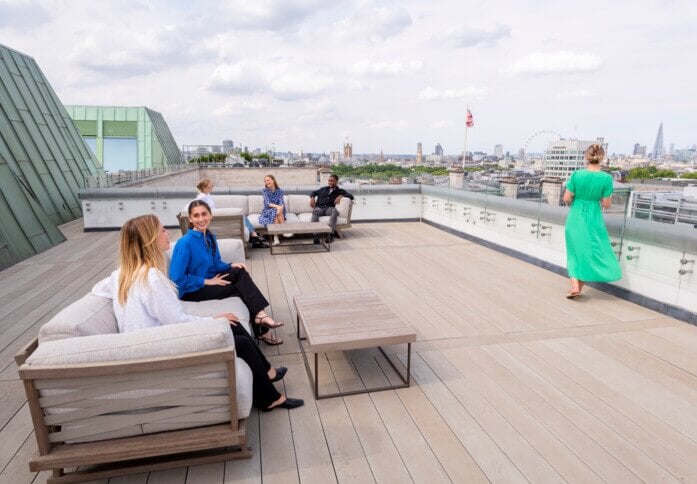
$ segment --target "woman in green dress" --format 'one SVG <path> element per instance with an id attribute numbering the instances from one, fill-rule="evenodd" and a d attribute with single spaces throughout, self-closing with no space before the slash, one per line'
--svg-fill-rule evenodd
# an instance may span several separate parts
<path id="1" fill-rule="evenodd" d="M 600 144 L 593 144 L 585 151 L 585 158 L 588 163 L 587 169 L 575 171 L 567 181 L 564 202 L 571 207 L 567 218 L 565 231 L 567 254 L 567 268 L 572 287 L 566 297 L 572 299 L 580 296 L 586 282 L 609 282 L 621 279 L 621 270 L 616 256 L 611 246 L 607 230 L 602 216 L 601 207 L 605 209 L 610 206 L 613 189 L 613 180 L 611 175 L 601 171 L 600 163 L 606 154 Z"/>

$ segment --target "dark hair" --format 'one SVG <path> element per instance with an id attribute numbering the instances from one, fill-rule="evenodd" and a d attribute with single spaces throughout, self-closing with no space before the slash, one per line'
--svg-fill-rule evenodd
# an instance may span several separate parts
<path id="1" fill-rule="evenodd" d="M 591 145 L 586 149 L 585 154 L 585 158 L 589 163 L 596 164 L 603 160 L 605 156 L 605 151 L 601 145 L 597 143 Z"/>
<path id="2" fill-rule="evenodd" d="M 208 210 L 209 214 L 213 214 L 210 207 L 205 201 L 196 199 L 191 202 L 190 203 L 188 209 L 188 214 L 190 218 L 193 208 L 201 206 L 205 207 Z"/>
<path id="3" fill-rule="evenodd" d="M 339 176 L 333 173 L 328 177 L 330 178 L 334 178 L 338 183 L 339 177 Z"/>

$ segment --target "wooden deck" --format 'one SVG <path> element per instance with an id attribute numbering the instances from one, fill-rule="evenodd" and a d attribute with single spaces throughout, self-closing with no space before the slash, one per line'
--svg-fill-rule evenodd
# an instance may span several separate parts
<path id="1" fill-rule="evenodd" d="M 565 300 L 567 281 L 557 275 L 419 223 L 357 224 L 326 253 L 269 256 L 268 251 L 254 250 L 249 263 L 255 280 L 269 297 L 274 317 L 288 323 L 279 333 L 287 341 L 279 347 L 265 347 L 273 363 L 290 367 L 283 384 L 289 395 L 307 399 L 303 408 L 260 415 L 255 410 L 248 422 L 253 455 L 251 459 L 110 479 L 114 483 L 358 482 L 622 482 L 697 481 L 697 328 L 592 289 L 578 301 Z M 113 270 L 117 233 L 82 233 L 79 221 L 63 228 L 70 241 L 0 272 L 0 483 L 45 482 L 46 475 L 29 473 L 27 463 L 36 446 L 28 411 L 13 359 L 14 353 L 37 332 L 41 324 Z M 416 384 L 407 389 L 314 401 L 295 337 L 292 297 L 296 294 L 371 288 L 418 333 L 411 367 Z M 383 385 L 397 377 L 377 350 L 359 350 L 348 355 L 332 352 L 322 362 L 321 375 L 333 376 L 320 386 L 321 393 Z M 404 345 L 388 351 L 398 363 L 404 363 Z"/>

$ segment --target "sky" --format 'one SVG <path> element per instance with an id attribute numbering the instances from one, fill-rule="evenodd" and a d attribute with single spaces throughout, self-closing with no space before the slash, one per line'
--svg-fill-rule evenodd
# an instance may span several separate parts
<path id="1" fill-rule="evenodd" d="M 356 153 L 415 153 L 418 141 L 427 155 L 439 142 L 447 155 L 461 153 L 465 146 L 465 115 L 469 106 L 476 125 L 467 130 L 467 151 L 493 152 L 495 143 L 514 154 L 525 145 L 529 151 L 541 151 L 553 137 L 589 139 L 604 136 L 611 153 L 630 153 L 637 142 L 652 149 L 660 121 L 664 123 L 664 144 L 684 148 L 697 142 L 697 3 L 693 0 L 634 1 L 498 0 L 478 1 L 456 0 L 403 1 L 341 0 L 131 0 L 90 2 L 75 0 L 0 0 L 0 43 L 34 57 L 64 104 L 146 106 L 163 114 L 178 144 L 221 144 L 223 139 L 254 148 L 326 153 L 339 150 L 347 138 Z"/>

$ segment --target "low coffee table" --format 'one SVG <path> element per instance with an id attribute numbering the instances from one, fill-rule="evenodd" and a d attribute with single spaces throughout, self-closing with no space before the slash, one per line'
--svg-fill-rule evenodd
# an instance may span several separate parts
<path id="1" fill-rule="evenodd" d="M 328 253 L 331 245 L 330 236 L 332 232 L 331 227 L 325 223 L 319 222 L 288 222 L 281 224 L 270 224 L 266 226 L 269 237 L 270 252 L 275 255 L 274 247 L 290 247 L 307 248 L 312 247 L 317 249 L 318 245 L 313 243 L 300 243 L 273 245 L 273 236 L 282 236 L 283 233 L 304 234 L 319 234 L 321 245 Z M 306 252 L 313 252 L 317 250 L 293 250 L 293 253 Z"/>
<path id="2" fill-rule="evenodd" d="M 294 302 L 297 313 L 297 334 L 308 376 L 313 385 L 314 395 L 318 399 L 408 387 L 410 382 L 411 343 L 416 341 L 416 335 L 413 329 L 394 314 L 372 290 L 328 294 L 308 295 L 295 295 Z M 322 352 L 358 349 L 377 347 L 403 381 L 403 384 L 367 389 L 319 395 L 318 353 Z M 407 343 L 407 371 L 406 378 L 388 357 L 381 346 Z M 314 378 L 308 362 L 306 351 L 314 352 Z M 300 338 L 301 325 L 307 337 Z"/>

